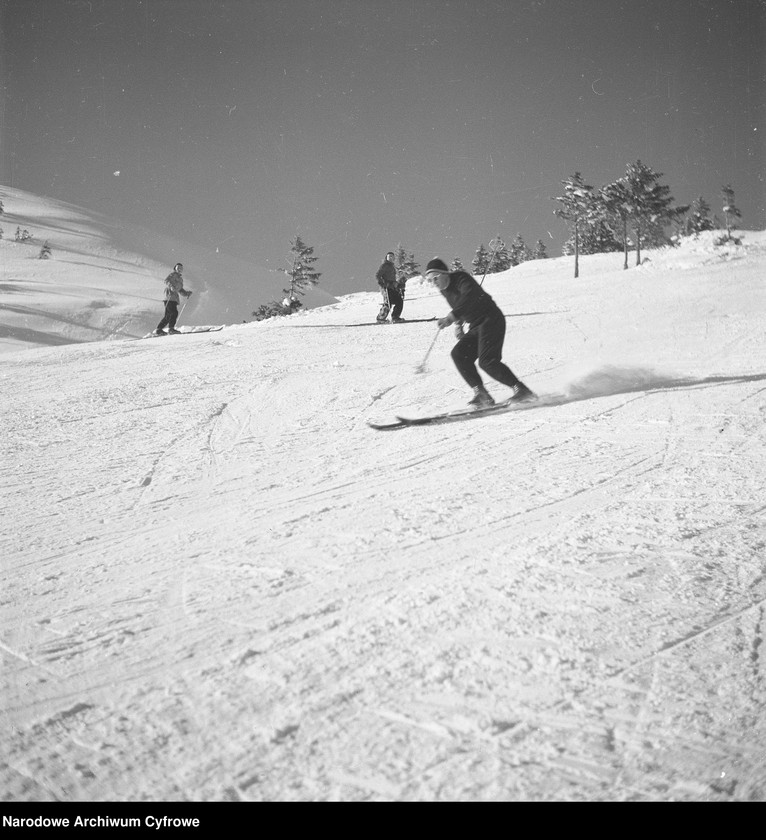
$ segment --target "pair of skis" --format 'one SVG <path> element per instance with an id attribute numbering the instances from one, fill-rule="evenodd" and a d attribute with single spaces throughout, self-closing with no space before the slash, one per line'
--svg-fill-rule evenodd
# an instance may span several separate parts
<path id="1" fill-rule="evenodd" d="M 546 404 L 546 401 L 539 398 L 523 401 L 517 401 L 513 397 L 493 405 L 480 408 L 468 408 L 415 418 L 402 417 L 397 415 L 395 422 L 385 423 L 379 423 L 367 422 L 371 428 L 384 431 L 405 428 L 413 426 L 434 425 L 465 420 L 497 413 L 527 409 Z"/>
<path id="2" fill-rule="evenodd" d="M 223 325 L 219 326 L 192 327 L 172 333 L 160 333 L 152 332 L 143 337 L 148 338 L 168 336 L 179 335 L 187 335 L 223 330 Z"/>

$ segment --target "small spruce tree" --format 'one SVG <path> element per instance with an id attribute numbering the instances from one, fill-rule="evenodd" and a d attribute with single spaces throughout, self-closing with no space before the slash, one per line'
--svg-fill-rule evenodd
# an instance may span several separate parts
<path id="1" fill-rule="evenodd" d="M 538 260 L 539 259 L 544 259 L 548 258 L 545 243 L 540 239 L 538 239 L 532 255 L 532 259 Z"/>
<path id="2" fill-rule="evenodd" d="M 50 259 L 52 252 L 51 247 L 47 239 L 42 246 L 39 253 L 39 259 Z"/>
<path id="3" fill-rule="evenodd" d="M 474 274 L 484 274 L 488 269 L 490 255 L 483 242 L 476 251 L 472 262 L 472 266 Z"/>
<path id="4" fill-rule="evenodd" d="M 304 295 L 309 288 L 317 284 L 321 273 L 314 270 L 313 265 L 318 258 L 313 255 L 315 249 L 304 244 L 298 234 L 291 243 L 290 255 L 287 259 L 289 269 L 279 269 L 291 278 L 289 289 L 285 290 L 291 300 L 296 299 L 298 295 Z"/>
<path id="5" fill-rule="evenodd" d="M 516 266 L 529 259 L 531 255 L 531 253 L 522 236 L 519 232 L 508 250 L 510 266 Z"/>
<path id="6" fill-rule="evenodd" d="M 512 266 L 509 250 L 506 244 L 497 238 L 500 243 L 496 249 L 494 259 L 492 263 L 492 273 L 497 273 L 508 270 Z"/>
<path id="7" fill-rule="evenodd" d="M 714 229 L 714 223 L 710 216 L 711 212 L 710 206 L 701 195 L 691 203 L 689 214 L 685 223 L 684 231 L 687 236 Z"/>
<path id="8" fill-rule="evenodd" d="M 741 213 L 734 203 L 734 191 L 730 184 L 722 187 L 722 193 L 723 205 L 722 210 L 724 214 L 726 227 L 727 238 L 731 238 L 731 230 L 736 228 L 736 220 L 741 218 Z"/>
<path id="9" fill-rule="evenodd" d="M 450 271 L 456 271 L 460 270 L 463 271 L 465 270 L 461 260 L 459 257 L 454 257 L 450 265 Z"/>
<path id="10" fill-rule="evenodd" d="M 665 222 L 673 217 L 675 211 L 669 208 L 674 199 L 670 194 L 670 187 L 658 183 L 663 173 L 657 173 L 638 159 L 635 163 L 628 165 L 624 179 L 629 195 L 630 216 L 633 222 L 636 247 L 636 266 L 641 263 L 641 248 L 645 233 L 649 233 L 652 225 Z"/>
<path id="11" fill-rule="evenodd" d="M 574 253 L 575 257 L 574 274 L 575 278 L 579 277 L 579 239 L 580 229 L 591 213 L 593 205 L 593 187 L 584 183 L 580 172 L 575 172 L 573 176 L 561 182 L 564 187 L 564 194 L 551 200 L 561 202 L 562 207 L 554 211 L 555 215 L 570 223 L 574 238 Z"/>

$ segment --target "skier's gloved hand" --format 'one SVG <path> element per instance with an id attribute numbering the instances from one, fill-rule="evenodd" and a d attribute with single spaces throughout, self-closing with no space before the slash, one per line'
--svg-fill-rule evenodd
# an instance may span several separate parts
<path id="1" fill-rule="evenodd" d="M 462 339 L 464 336 L 463 322 L 458 320 L 455 324 L 455 328 L 454 331 L 455 335 L 458 340 Z"/>

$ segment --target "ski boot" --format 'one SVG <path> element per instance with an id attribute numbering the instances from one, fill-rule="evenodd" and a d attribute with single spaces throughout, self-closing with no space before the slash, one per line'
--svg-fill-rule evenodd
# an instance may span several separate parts
<path id="1" fill-rule="evenodd" d="M 176 328 L 172 328 L 168 330 L 168 334 L 170 335 L 177 334 L 181 334 L 179 330 L 174 329 Z"/>
<path id="2" fill-rule="evenodd" d="M 514 395 L 509 399 L 513 402 L 524 402 L 537 399 L 536 395 L 525 385 L 519 381 L 515 387 L 514 385 Z"/>
<path id="3" fill-rule="evenodd" d="M 475 408 L 486 408 L 494 405 L 495 401 L 482 385 L 474 387 L 474 397 L 469 401 L 469 405 L 471 405 Z"/>

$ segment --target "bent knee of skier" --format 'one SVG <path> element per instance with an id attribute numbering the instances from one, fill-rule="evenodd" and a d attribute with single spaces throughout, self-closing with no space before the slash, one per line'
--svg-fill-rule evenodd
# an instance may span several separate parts
<path id="1" fill-rule="evenodd" d="M 454 362 L 457 364 L 468 362 L 473 363 L 477 357 L 469 351 L 467 347 L 458 342 L 451 351 L 451 356 Z"/>
<path id="2" fill-rule="evenodd" d="M 478 361 L 479 367 L 485 372 L 490 375 L 495 371 L 504 367 L 500 357 L 497 355 L 486 355 L 480 357 Z"/>

